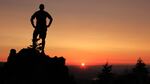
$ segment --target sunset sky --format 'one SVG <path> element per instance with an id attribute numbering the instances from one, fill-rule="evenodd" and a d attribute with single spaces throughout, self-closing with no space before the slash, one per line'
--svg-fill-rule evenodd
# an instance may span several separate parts
<path id="1" fill-rule="evenodd" d="M 66 58 L 67 64 L 72 65 L 78 65 L 85 62 L 85 65 L 89 65 L 102 64 L 108 61 L 109 63 L 114 64 L 132 64 L 136 63 L 136 60 L 140 57 L 148 64 L 150 64 L 150 0 L 0 0 L 0 44 L 0 61 L 6 61 L 10 49 L 14 48 L 18 51 L 23 48 L 25 48 L 31 44 L 32 44 L 32 36 L 33 28 L 30 22 L 30 18 L 33 13 L 38 10 L 38 6 L 42 3 L 45 4 L 45 10 L 49 12 L 54 19 L 51 26 L 48 30 L 47 35 L 45 52 L 50 56 L 63 56 Z"/>

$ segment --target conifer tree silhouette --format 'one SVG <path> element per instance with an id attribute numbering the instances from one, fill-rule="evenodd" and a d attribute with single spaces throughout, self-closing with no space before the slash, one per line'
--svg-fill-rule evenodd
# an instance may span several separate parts
<path id="1" fill-rule="evenodd" d="M 100 84 L 112 84 L 113 79 L 113 75 L 111 71 L 112 71 L 112 65 L 109 65 L 108 62 L 104 65 L 103 64 L 102 72 L 98 75 L 98 79 L 97 83 Z"/>
<path id="2" fill-rule="evenodd" d="M 133 72 L 140 75 L 148 75 L 148 68 L 147 70 L 146 65 L 140 57 L 137 61 L 137 62 L 134 68 L 133 67 Z"/>
<path id="3" fill-rule="evenodd" d="M 146 65 L 140 57 L 137 61 L 137 62 L 134 68 L 133 67 L 133 72 L 134 78 L 135 80 L 136 78 L 135 83 L 140 84 L 148 84 L 149 79 L 148 74 L 148 67 L 147 69 Z"/>

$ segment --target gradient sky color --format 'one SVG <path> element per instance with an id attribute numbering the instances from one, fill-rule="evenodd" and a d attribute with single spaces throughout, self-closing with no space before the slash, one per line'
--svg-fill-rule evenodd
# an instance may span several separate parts
<path id="1" fill-rule="evenodd" d="M 33 29 L 30 22 L 30 18 L 33 13 L 38 10 L 39 3 L 45 4 L 45 10 L 50 13 L 54 20 L 50 28 L 48 29 L 46 41 L 46 53 L 51 56 L 64 56 L 67 60 L 67 64 L 80 65 L 83 61 L 87 65 L 100 64 L 104 63 L 108 61 L 113 64 L 131 64 L 135 63 L 140 56 L 146 63 L 150 64 L 150 4 L 150 0 L 0 0 L 0 43 L 0 61 L 6 61 L 10 49 L 14 47 L 18 51 L 23 48 L 25 48 L 31 44 L 32 35 Z"/>

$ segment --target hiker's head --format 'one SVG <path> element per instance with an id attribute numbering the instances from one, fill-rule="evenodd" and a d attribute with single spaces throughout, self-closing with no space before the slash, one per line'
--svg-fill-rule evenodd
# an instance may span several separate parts
<path id="1" fill-rule="evenodd" d="M 39 8 L 40 10 L 44 10 L 44 4 L 40 4 Z"/>

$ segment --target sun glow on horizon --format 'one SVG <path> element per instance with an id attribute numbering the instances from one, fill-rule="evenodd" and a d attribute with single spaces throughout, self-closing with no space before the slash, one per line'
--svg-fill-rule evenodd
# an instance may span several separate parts
<path id="1" fill-rule="evenodd" d="M 81 64 L 82 67 L 85 67 L 85 63 L 83 61 Z"/>

